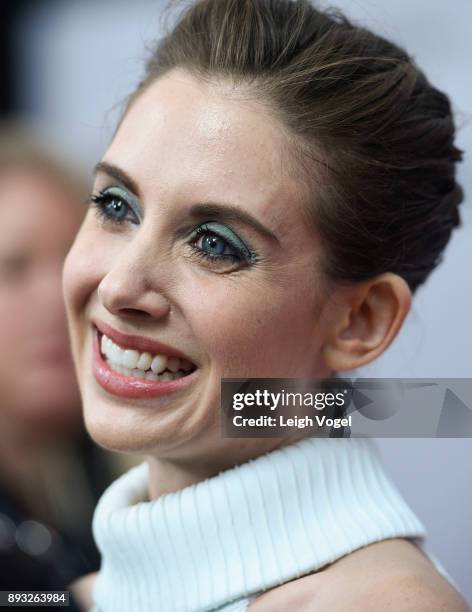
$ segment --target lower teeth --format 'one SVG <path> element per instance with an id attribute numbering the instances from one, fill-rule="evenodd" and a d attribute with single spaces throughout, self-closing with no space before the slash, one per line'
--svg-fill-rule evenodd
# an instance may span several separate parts
<path id="1" fill-rule="evenodd" d="M 111 369 L 125 376 L 130 377 L 147 380 L 158 381 L 171 381 L 183 377 L 186 373 L 180 370 L 174 373 L 167 371 L 165 371 L 160 374 L 156 374 L 150 370 L 146 371 L 135 369 L 132 370 L 124 367 L 122 365 L 107 361 L 108 364 Z"/>

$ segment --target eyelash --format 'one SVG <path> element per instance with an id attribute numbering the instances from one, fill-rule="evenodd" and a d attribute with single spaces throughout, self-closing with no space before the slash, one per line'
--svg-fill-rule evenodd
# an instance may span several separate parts
<path id="1" fill-rule="evenodd" d="M 195 255 L 213 263 L 224 260 L 234 262 L 244 262 L 248 259 L 241 253 L 240 255 L 232 254 L 221 254 L 216 256 L 206 252 L 204 250 L 194 246 L 200 237 L 211 235 L 223 240 L 232 248 L 237 251 L 236 247 L 232 245 L 225 239 L 207 228 L 205 224 L 196 227 L 192 234 L 193 238 L 190 244 L 194 247 L 194 251 Z"/>
<path id="2" fill-rule="evenodd" d="M 193 255 L 214 265 L 224 262 L 240 263 L 242 265 L 248 265 L 255 260 L 255 255 L 250 249 L 248 258 L 242 251 L 238 254 L 229 254 L 211 255 L 195 245 L 202 236 L 214 236 L 223 241 L 234 250 L 238 252 L 240 250 L 236 246 L 230 243 L 227 239 L 211 230 L 204 223 L 196 227 L 192 232 L 192 239 L 190 243 L 193 249 Z M 120 219 L 113 218 L 110 214 L 107 213 L 106 206 L 114 200 L 121 202 L 128 210 L 132 210 L 128 203 L 124 199 L 117 195 L 101 190 L 96 194 L 92 194 L 89 198 L 89 202 L 95 209 L 97 216 L 106 222 L 118 226 L 127 221 L 137 225 L 137 222 L 126 218 Z"/>
<path id="3" fill-rule="evenodd" d="M 107 222 L 116 225 L 122 224 L 126 219 L 119 220 L 109 215 L 106 211 L 106 205 L 110 203 L 115 199 L 125 205 L 129 210 L 131 209 L 127 202 L 123 199 L 115 194 L 108 193 L 102 190 L 97 194 L 93 194 L 89 197 L 89 201 L 94 207 L 98 217 Z M 130 222 L 137 224 L 136 220 Z"/>

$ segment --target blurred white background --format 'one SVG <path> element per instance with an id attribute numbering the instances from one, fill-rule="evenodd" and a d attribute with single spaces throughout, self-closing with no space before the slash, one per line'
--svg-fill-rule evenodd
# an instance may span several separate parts
<path id="1" fill-rule="evenodd" d="M 79 162 L 88 170 L 97 162 L 108 143 L 120 110 L 119 103 L 131 91 L 141 75 L 148 48 L 160 31 L 159 16 L 164 3 L 158 0 L 108 1 L 71 0 L 64 2 L 44 0 L 33 4 L 19 22 L 16 33 L 17 76 L 20 87 L 20 108 L 34 123 L 45 139 L 65 155 Z M 442 265 L 419 292 L 401 335 L 383 357 L 359 374 L 368 376 L 409 377 L 472 378 L 472 361 L 470 347 L 472 340 L 472 248 L 471 173 L 472 127 L 471 37 L 472 1 L 456 0 L 452 3 L 427 0 L 340 0 L 332 3 L 354 19 L 402 45 L 412 54 L 434 84 L 448 93 L 453 101 L 459 131 L 457 144 L 467 153 L 460 171 L 460 179 L 468 197 L 462 207 L 464 225 L 454 236 Z M 427 547 L 438 557 L 468 600 L 472 602 L 472 439 L 379 440 L 380 448 L 391 474 L 428 529 Z"/>

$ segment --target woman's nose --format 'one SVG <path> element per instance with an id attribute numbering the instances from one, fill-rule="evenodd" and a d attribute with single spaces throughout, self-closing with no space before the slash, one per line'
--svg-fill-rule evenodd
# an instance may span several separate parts
<path id="1" fill-rule="evenodd" d="M 161 318 L 167 315 L 170 311 L 170 302 L 164 294 L 155 279 L 150 279 L 147 268 L 149 264 L 149 256 L 139 256 L 132 259 L 129 257 L 130 253 L 122 253 L 102 279 L 98 287 L 98 299 L 111 314 L 122 317 L 139 316 Z"/>

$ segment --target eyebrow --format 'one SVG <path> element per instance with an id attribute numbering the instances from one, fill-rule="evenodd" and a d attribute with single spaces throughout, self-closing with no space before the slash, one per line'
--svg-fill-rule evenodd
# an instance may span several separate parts
<path id="1" fill-rule="evenodd" d="M 210 202 L 194 204 L 189 210 L 189 214 L 197 218 L 202 218 L 208 216 L 220 218 L 222 220 L 238 222 L 248 225 L 267 238 L 279 243 L 277 236 L 268 228 L 249 213 L 234 205 Z M 95 165 L 94 170 L 95 174 L 100 172 L 104 173 L 118 181 L 126 188 L 132 192 L 138 197 L 140 197 L 140 192 L 136 182 L 124 171 L 113 164 L 102 161 Z"/>
<path id="2" fill-rule="evenodd" d="M 101 161 L 96 164 L 93 170 L 94 174 L 100 173 L 104 173 L 113 178 L 119 182 L 130 191 L 134 193 L 138 197 L 140 197 L 140 193 L 137 184 L 128 174 L 118 167 L 114 165 L 107 162 Z"/>

